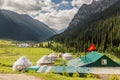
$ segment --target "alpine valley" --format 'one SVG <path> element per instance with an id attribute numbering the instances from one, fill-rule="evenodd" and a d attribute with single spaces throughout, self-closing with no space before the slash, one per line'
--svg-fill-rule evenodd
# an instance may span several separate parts
<path id="1" fill-rule="evenodd" d="M 71 51 L 79 52 L 80 51 L 86 51 L 89 45 L 93 43 L 96 44 L 98 52 L 99 51 L 104 52 L 108 52 L 112 53 L 118 57 L 120 57 L 120 23 L 120 0 L 97 0 L 99 1 L 92 0 L 94 1 L 90 4 L 85 4 L 80 8 L 78 12 L 74 17 L 68 27 L 64 32 L 53 37 L 51 39 L 57 42 L 59 42 L 63 44 Z"/>
<path id="2" fill-rule="evenodd" d="M 0 80 L 120 80 L 120 0 L 0 0 Z"/>

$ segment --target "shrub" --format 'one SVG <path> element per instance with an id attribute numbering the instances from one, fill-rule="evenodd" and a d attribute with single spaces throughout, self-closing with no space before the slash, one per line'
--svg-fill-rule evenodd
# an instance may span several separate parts
<path id="1" fill-rule="evenodd" d="M 24 73 L 27 71 L 23 70 L 20 72 Z"/>
<path id="2" fill-rule="evenodd" d="M 89 73 L 85 75 L 87 76 L 85 77 L 90 78 L 95 78 L 97 77 L 93 74 Z"/>
<path id="3" fill-rule="evenodd" d="M 50 73 L 54 74 L 56 72 L 53 70 L 51 70 Z"/>
<path id="4" fill-rule="evenodd" d="M 73 77 L 80 77 L 80 74 L 77 72 L 73 74 Z"/>
<path id="5" fill-rule="evenodd" d="M 65 76 L 69 77 L 69 72 L 68 74 L 65 70 L 64 72 L 63 70 L 62 75 Z"/>
<path id="6" fill-rule="evenodd" d="M 28 70 L 28 73 L 32 74 L 30 73 L 36 73 L 36 71 L 34 70 Z"/>
<path id="7" fill-rule="evenodd" d="M 4 73 L 4 70 L 2 70 L 1 73 Z"/>
<path id="8" fill-rule="evenodd" d="M 109 78 L 109 80 L 119 80 L 118 76 L 116 75 L 111 75 Z"/>

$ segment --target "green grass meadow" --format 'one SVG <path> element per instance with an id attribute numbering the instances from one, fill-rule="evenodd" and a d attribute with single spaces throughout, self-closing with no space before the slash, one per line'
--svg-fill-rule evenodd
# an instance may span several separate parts
<path id="1" fill-rule="evenodd" d="M 25 57 L 29 58 L 33 65 L 36 65 L 36 63 L 43 55 L 47 55 L 51 53 L 52 52 L 54 52 L 52 50 L 45 48 L 0 48 L 0 66 L 3 67 L 1 68 L 0 69 L 0 73 L 2 69 L 3 72 L 3 69 L 2 68 L 6 68 L 5 67 L 12 70 L 13 69 L 11 69 L 13 64 L 16 60 L 22 56 L 27 56 Z M 6 69 L 5 71 L 7 71 Z"/>
<path id="2" fill-rule="evenodd" d="M 42 78 L 44 80 L 98 80 L 100 79 L 94 78 L 85 78 L 75 77 L 71 77 L 63 76 L 58 74 L 46 73 L 34 73 L 29 75 L 34 75 L 34 76 Z"/>

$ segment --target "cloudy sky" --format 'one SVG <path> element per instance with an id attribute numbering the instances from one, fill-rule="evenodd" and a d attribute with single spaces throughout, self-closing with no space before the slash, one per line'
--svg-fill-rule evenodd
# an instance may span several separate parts
<path id="1" fill-rule="evenodd" d="M 82 4 L 86 3 L 90 3 L 92 1 L 90 0 L 0 0 L 0 8 L 3 9 L 8 9 L 16 12 L 22 14 L 27 14 L 34 18 L 35 19 L 39 20 L 39 21 L 43 22 L 49 26 L 49 27 L 59 30 L 66 28 L 78 10 Z"/>

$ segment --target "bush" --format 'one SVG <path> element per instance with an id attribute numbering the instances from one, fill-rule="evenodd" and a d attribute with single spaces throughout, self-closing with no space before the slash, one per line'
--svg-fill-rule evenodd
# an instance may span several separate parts
<path id="1" fill-rule="evenodd" d="M 28 73 L 32 74 L 30 73 L 36 73 L 36 71 L 34 70 L 28 70 Z"/>
<path id="2" fill-rule="evenodd" d="M 24 73 L 27 71 L 23 70 L 20 72 Z"/>
<path id="3" fill-rule="evenodd" d="M 3 73 L 4 73 L 4 70 L 3 70 L 1 71 L 0 72 Z"/>
<path id="4" fill-rule="evenodd" d="M 119 79 L 117 75 L 111 75 L 109 79 L 110 80 L 119 80 Z"/>
<path id="5" fill-rule="evenodd" d="M 53 70 L 52 69 L 50 73 L 54 74 L 56 72 Z"/>
<path id="6" fill-rule="evenodd" d="M 85 77 L 90 78 L 95 78 L 97 77 L 93 74 L 89 73 L 85 75 L 87 76 Z"/>
<path id="7" fill-rule="evenodd" d="M 68 74 L 65 70 L 64 72 L 63 70 L 62 75 L 65 76 L 69 77 L 69 72 Z"/>
<path id="8" fill-rule="evenodd" d="M 80 76 L 78 72 L 77 72 L 73 74 L 73 77 L 80 77 Z"/>

